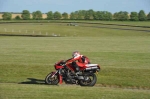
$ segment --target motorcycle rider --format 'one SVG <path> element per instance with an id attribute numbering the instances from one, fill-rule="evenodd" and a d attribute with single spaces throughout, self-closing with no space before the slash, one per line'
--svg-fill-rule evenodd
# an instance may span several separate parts
<path id="1" fill-rule="evenodd" d="M 79 65 L 81 67 L 85 65 L 90 63 L 90 61 L 86 56 L 82 55 L 81 55 L 79 51 L 74 51 L 72 54 L 72 58 L 68 59 L 66 62 L 66 63 L 70 62 L 68 63 L 72 63 L 72 65 L 75 69 L 76 75 L 80 74 L 81 73 L 80 70 Z"/>

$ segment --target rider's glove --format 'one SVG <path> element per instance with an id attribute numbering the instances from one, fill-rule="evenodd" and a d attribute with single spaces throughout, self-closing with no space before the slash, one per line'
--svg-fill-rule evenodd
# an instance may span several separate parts
<path id="1" fill-rule="evenodd" d="M 63 67 L 64 66 L 66 65 L 66 61 L 62 61 L 61 63 Z"/>

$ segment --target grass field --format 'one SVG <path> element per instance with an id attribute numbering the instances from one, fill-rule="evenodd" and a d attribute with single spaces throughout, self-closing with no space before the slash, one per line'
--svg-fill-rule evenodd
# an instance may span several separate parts
<path id="1" fill-rule="evenodd" d="M 45 24 L 25 23 L 21 24 L 15 23 L 17 24 L 0 24 L 0 34 L 20 34 L 24 35 L 26 30 L 28 30 L 27 34 L 32 35 L 38 35 L 40 30 L 45 36 L 46 31 L 48 36 L 54 33 L 62 37 L 40 37 L 8 36 L 0 36 L 0 99 L 21 99 L 23 98 L 28 99 L 32 98 L 41 99 L 49 98 L 62 99 L 69 97 L 70 99 L 74 99 L 78 98 L 83 99 L 149 99 L 150 97 L 150 45 L 150 32 L 139 31 L 131 30 L 125 30 L 105 28 L 100 28 L 77 26 L 68 26 L 65 24 L 60 23 L 54 24 Z M 96 63 L 100 64 L 102 68 L 100 72 L 97 76 L 98 80 L 94 87 L 82 87 L 74 85 L 68 85 L 50 86 L 43 84 L 46 75 L 50 72 L 54 70 L 54 63 L 62 59 L 67 59 L 71 57 L 71 52 L 77 50 L 83 54 L 88 56 L 90 58 L 92 63 Z M 7 31 L 3 30 L 7 27 Z M 117 28 L 123 28 L 118 26 Z M 22 32 L 17 32 L 20 30 Z M 14 30 L 12 33 L 12 29 Z M 142 28 L 135 28 L 138 29 Z M 92 25 L 95 26 L 95 24 Z"/>
<path id="2" fill-rule="evenodd" d="M 150 94 L 149 90 L 145 90 L 129 89 L 112 88 L 96 87 L 83 87 L 67 85 L 55 86 L 37 85 L 27 85 L 15 84 L 9 83 L 11 84 L 0 84 L 2 89 L 1 94 L 1 99 L 34 99 L 32 98 L 41 99 L 46 99 L 44 98 L 53 99 L 51 98 L 58 99 L 67 99 L 65 98 L 74 99 L 149 99 L 150 95 L 149 92 Z M 8 91 L 3 91 L 4 89 Z"/>

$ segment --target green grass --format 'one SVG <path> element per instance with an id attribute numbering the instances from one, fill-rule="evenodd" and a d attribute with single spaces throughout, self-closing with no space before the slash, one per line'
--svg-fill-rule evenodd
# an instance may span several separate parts
<path id="1" fill-rule="evenodd" d="M 84 99 L 85 98 L 89 99 L 89 98 L 93 97 L 93 99 L 126 99 L 130 98 L 135 99 L 150 99 L 150 78 L 150 45 L 150 33 L 141 31 L 117 30 L 113 29 L 85 27 L 69 27 L 64 25 L 56 24 L 47 24 L 43 25 L 33 24 L 27 24 L 21 25 L 15 24 L 8 25 L 10 24 L 0 24 L 0 33 L 9 33 L 1 30 L 6 27 L 10 29 L 19 30 L 19 29 L 24 30 L 26 29 L 31 30 L 41 31 L 43 32 L 48 31 L 50 36 L 51 32 L 56 33 L 65 36 L 63 37 L 32 37 L 0 36 L 0 90 L 2 90 L 0 93 L 0 98 L 5 99 L 34 98 L 39 99 L 43 99 L 47 97 L 56 98 L 60 98 L 65 99 L 66 97 L 61 94 L 68 95 L 71 99 L 80 98 Z M 90 58 L 92 63 L 97 63 L 101 65 L 101 71 L 97 76 L 98 80 L 95 86 L 91 88 L 85 87 L 65 85 L 61 86 L 51 86 L 43 85 L 45 77 L 48 73 L 54 70 L 54 63 L 62 59 L 67 59 L 71 57 L 71 53 L 75 50 L 79 50 L 82 54 L 86 55 Z M 28 84 L 32 83 L 31 79 L 35 79 L 36 84 Z M 20 83 L 27 83 L 25 84 L 18 84 Z M 73 34 L 76 33 L 76 35 Z"/>
<path id="2" fill-rule="evenodd" d="M 0 23 L 5 23 L 9 22 L 16 23 L 20 22 L 21 23 L 61 23 L 59 22 L 64 23 L 62 22 L 71 23 L 84 23 L 82 22 L 87 23 L 95 23 L 110 24 L 114 24 L 123 25 L 127 25 L 142 26 L 150 26 L 150 21 L 101 21 L 95 20 L 91 21 L 87 20 L 0 20 Z"/>
<path id="3" fill-rule="evenodd" d="M 49 37 L 51 38 L 38 37 L 40 38 L 32 37 L 1 37 L 1 48 L 0 52 L 1 56 L 0 61 L 2 70 L 1 72 L 3 76 L 1 77 L 2 81 L 0 82 L 16 82 L 24 80 L 29 77 L 34 78 L 44 78 L 47 73 L 53 70 L 53 64 L 61 59 L 66 59 L 71 57 L 72 51 L 77 50 L 86 55 L 91 59 L 92 63 L 98 63 L 102 66 L 102 70 L 98 77 L 98 83 L 114 85 L 145 87 L 150 87 L 149 80 L 149 75 L 145 75 L 150 71 L 149 68 L 150 62 L 149 64 L 150 52 L 149 43 L 149 39 L 145 39 L 148 37 L 132 37 L 132 40 L 130 40 L 125 37 L 114 37 L 113 36 L 114 40 L 110 39 L 113 37 L 95 37 L 93 38 L 89 37 L 83 38 L 85 37 L 61 37 L 55 38 Z M 8 74 L 13 79 L 7 78 Z M 143 84 L 143 80 L 145 81 L 146 84 Z"/>
<path id="4" fill-rule="evenodd" d="M 40 99 L 51 98 L 58 99 L 67 99 L 65 98 L 74 99 L 149 99 L 150 95 L 150 91 L 148 90 L 127 89 L 113 88 L 95 87 L 83 87 L 67 85 L 53 86 L 37 85 L 33 85 L 13 84 L 0 84 L 1 88 L 6 90 L 1 90 L 0 94 L 1 99 L 34 99 L 32 98 Z"/>
<path id="5" fill-rule="evenodd" d="M 150 26 L 150 21 L 132 21 L 134 22 L 130 21 L 94 21 L 97 23 L 112 24 L 124 25 L 128 25 L 141 26 Z"/>
<path id="6" fill-rule="evenodd" d="M 50 36 L 54 34 L 67 37 L 69 36 L 74 37 L 91 37 L 108 36 L 128 36 L 143 35 L 147 35 L 149 36 L 150 34 L 142 31 L 136 31 L 139 30 L 149 30 L 150 32 L 150 28 L 133 27 L 121 26 L 108 25 L 90 24 L 79 24 L 79 26 L 67 26 L 67 23 L 17 23 L 13 24 L 0 24 L 0 34 L 14 34 L 31 35 L 46 35 Z M 131 31 L 126 30 L 122 30 L 120 33 L 119 27 L 121 29 L 135 29 Z M 94 26 L 92 27 L 82 27 L 84 26 Z M 100 27 L 100 28 L 94 27 L 96 26 Z M 117 29 L 112 29 L 114 28 L 119 28 Z M 106 28 L 102 28 L 103 27 L 108 27 Z"/>

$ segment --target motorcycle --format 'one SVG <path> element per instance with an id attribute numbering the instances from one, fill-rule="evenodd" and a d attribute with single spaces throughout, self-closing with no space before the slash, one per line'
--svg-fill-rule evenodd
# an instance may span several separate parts
<path id="1" fill-rule="evenodd" d="M 74 71 L 75 71 L 75 69 L 72 65 L 72 63 L 67 63 L 67 64 L 63 61 L 65 60 L 60 60 L 62 61 L 58 61 L 57 64 L 56 62 L 54 66 L 56 71 L 52 72 L 47 75 L 45 79 L 45 83 L 51 85 L 57 85 L 58 83 L 61 84 L 63 83 L 63 81 L 67 84 L 76 84 L 82 86 L 94 86 L 96 84 L 97 78 L 95 74 L 96 72 L 97 74 L 100 70 L 100 66 L 97 64 L 87 64 L 81 67 L 79 67 L 81 72 L 79 75 L 76 75 Z"/>

